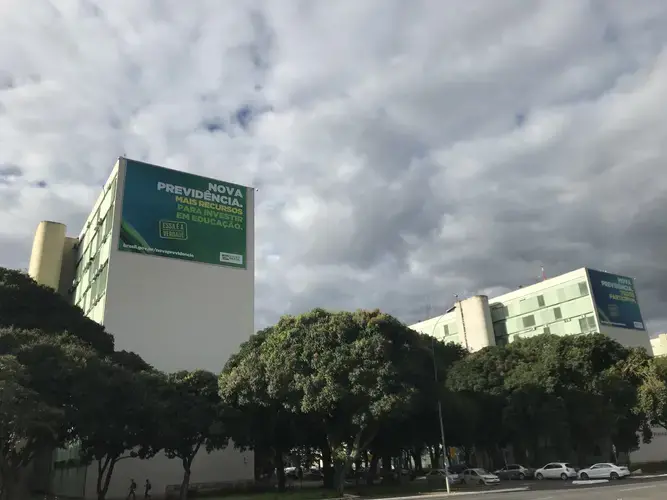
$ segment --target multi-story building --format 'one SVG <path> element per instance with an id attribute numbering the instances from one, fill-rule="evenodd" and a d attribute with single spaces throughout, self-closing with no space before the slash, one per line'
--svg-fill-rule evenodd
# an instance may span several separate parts
<path id="1" fill-rule="evenodd" d="M 460 344 L 473 351 L 492 345 L 502 345 L 520 338 L 526 338 L 546 333 L 561 335 L 585 334 L 597 332 L 605 334 L 624 345 L 644 348 L 651 353 L 651 343 L 641 315 L 634 283 L 631 278 L 585 268 L 577 270 L 521 288 L 491 299 L 483 294 L 456 301 L 454 305 L 439 316 L 414 324 L 410 328 L 435 337 Z"/>
<path id="2" fill-rule="evenodd" d="M 41 222 L 33 246 L 29 273 L 38 282 L 56 289 L 114 335 L 116 349 L 136 352 L 157 369 L 169 372 L 185 369 L 206 369 L 219 373 L 229 356 L 254 332 L 254 194 L 253 189 L 119 157 L 78 238 L 67 237 L 65 225 L 53 222 Z M 167 486 L 179 484 L 182 477 L 182 467 L 179 461 L 160 456 L 150 460 L 123 460 L 117 464 L 108 493 L 108 498 L 125 497 L 131 477 L 140 480 L 149 477 L 156 492 L 164 492 Z M 208 454 L 202 451 L 193 463 L 192 482 L 211 482 L 248 480 L 254 478 L 254 454 L 237 452 L 232 445 L 225 450 Z M 54 493 L 61 496 L 95 497 L 96 466 L 61 467 L 77 457 L 76 449 L 56 451 L 53 485 Z"/>

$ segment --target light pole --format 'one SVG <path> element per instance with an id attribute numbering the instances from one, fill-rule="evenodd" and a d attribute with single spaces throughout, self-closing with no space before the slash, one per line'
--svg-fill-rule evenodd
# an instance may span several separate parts
<path id="1" fill-rule="evenodd" d="M 439 390 L 437 393 L 437 404 L 439 423 L 440 428 L 441 442 L 443 450 L 443 458 L 446 481 L 446 488 L 447 494 L 450 494 L 450 486 L 448 464 L 447 448 L 446 445 L 441 400 Z M 433 327 L 431 336 L 432 340 L 431 346 L 431 350 L 434 372 L 434 379 L 436 383 L 436 391 L 438 388 L 438 382 L 439 382 L 435 350 L 435 338 L 434 336 L 435 328 L 446 313 L 439 317 Z"/>

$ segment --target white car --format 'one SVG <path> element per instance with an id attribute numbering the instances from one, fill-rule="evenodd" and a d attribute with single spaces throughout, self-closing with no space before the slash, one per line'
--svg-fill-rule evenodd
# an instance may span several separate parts
<path id="1" fill-rule="evenodd" d="M 499 484 L 500 480 L 498 476 L 490 473 L 484 469 L 479 468 L 465 469 L 462 475 L 464 484 L 489 485 Z"/>
<path id="2" fill-rule="evenodd" d="M 584 480 L 593 479 L 600 479 L 600 478 L 616 480 L 617 479 L 625 478 L 631 475 L 630 470 L 624 466 L 620 466 L 610 463 L 597 463 L 588 468 L 583 469 L 579 471 L 579 477 Z"/>
<path id="3" fill-rule="evenodd" d="M 577 472 L 571 464 L 562 462 L 554 462 L 546 464 L 544 467 L 535 470 L 535 478 L 539 480 L 548 479 L 560 479 L 562 480 L 573 479 L 577 477 Z"/>
<path id="4" fill-rule="evenodd" d="M 460 476 L 461 475 L 448 471 L 446 473 L 445 469 L 432 469 L 426 476 L 427 479 L 433 476 L 437 476 L 447 480 L 450 485 L 457 484 L 463 481 Z"/>

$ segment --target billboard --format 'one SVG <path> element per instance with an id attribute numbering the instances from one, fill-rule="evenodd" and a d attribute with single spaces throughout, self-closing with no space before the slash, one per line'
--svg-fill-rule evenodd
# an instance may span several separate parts
<path id="1" fill-rule="evenodd" d="M 589 269 L 588 271 L 593 299 L 598 312 L 599 320 L 602 325 L 639 330 L 645 330 L 632 278 Z"/>
<path id="2" fill-rule="evenodd" d="M 246 269 L 246 251 L 247 203 L 249 188 L 199 176 L 126 159 L 126 172 L 123 198 L 119 250 L 129 252 Z"/>

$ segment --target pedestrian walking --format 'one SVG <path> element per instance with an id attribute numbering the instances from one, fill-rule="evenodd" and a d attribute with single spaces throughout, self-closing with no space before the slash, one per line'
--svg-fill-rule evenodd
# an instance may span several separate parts
<path id="1" fill-rule="evenodd" d="M 145 488 L 144 499 L 150 499 L 151 496 L 150 493 L 152 486 L 149 480 L 150 479 L 146 479 L 145 484 Z"/>
<path id="2" fill-rule="evenodd" d="M 128 496 L 127 495 L 127 500 L 131 498 L 133 499 L 131 500 L 136 500 L 136 494 L 137 484 L 134 479 L 131 479 Z"/>

